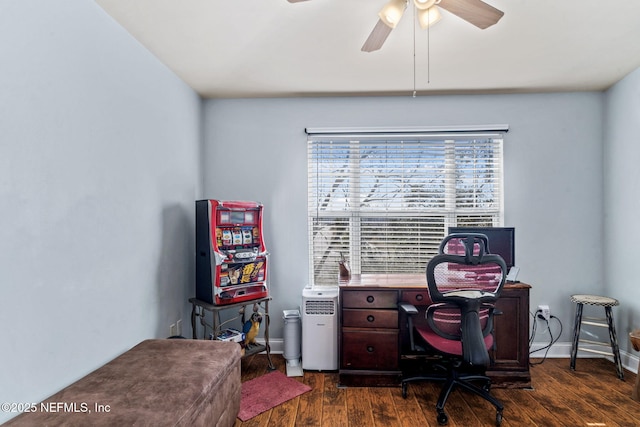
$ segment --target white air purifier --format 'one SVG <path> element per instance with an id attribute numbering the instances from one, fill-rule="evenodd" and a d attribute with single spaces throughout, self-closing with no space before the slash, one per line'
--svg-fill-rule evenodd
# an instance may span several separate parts
<path id="1" fill-rule="evenodd" d="M 303 376 L 303 370 L 300 363 L 301 355 L 301 341 L 300 337 L 301 327 L 300 329 L 301 318 L 299 310 L 283 310 L 284 332 L 284 348 L 283 355 L 286 361 L 286 368 L 287 376 L 291 377 L 296 376 Z"/>
<path id="2" fill-rule="evenodd" d="M 339 290 L 337 286 L 333 287 L 308 287 L 303 290 L 302 343 L 302 367 L 306 370 L 332 371 L 338 369 L 338 308 Z"/>

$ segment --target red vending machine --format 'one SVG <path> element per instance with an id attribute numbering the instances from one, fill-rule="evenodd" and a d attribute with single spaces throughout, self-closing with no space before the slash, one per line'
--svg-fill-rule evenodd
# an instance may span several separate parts
<path id="1" fill-rule="evenodd" d="M 196 208 L 196 298 L 215 305 L 230 304 L 268 296 L 267 277 L 267 262 L 268 254 L 264 243 L 262 223 L 263 207 L 261 203 L 242 201 L 197 200 Z"/>

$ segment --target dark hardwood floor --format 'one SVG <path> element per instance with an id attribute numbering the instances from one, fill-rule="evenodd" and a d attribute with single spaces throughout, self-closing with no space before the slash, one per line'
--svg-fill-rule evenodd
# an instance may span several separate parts
<path id="1" fill-rule="evenodd" d="M 533 390 L 492 389 L 493 394 L 502 401 L 505 407 L 502 426 L 539 426 L 544 427 L 567 426 L 603 427 L 624 426 L 640 426 L 640 403 L 630 399 L 636 375 L 625 370 L 625 381 L 617 379 L 614 364 L 604 359 L 578 359 L 575 373 L 569 370 L 569 359 L 547 359 L 542 364 L 531 366 Z M 352 426 L 409 427 L 436 426 L 435 404 L 440 387 L 438 383 L 410 383 L 407 400 L 402 398 L 400 388 L 373 387 L 367 388 L 337 388 L 338 373 L 305 372 L 303 377 L 294 377 L 312 387 L 311 391 L 291 400 L 244 423 L 237 419 L 234 427 L 271 426 L 275 427 L 294 426 L 321 426 L 325 427 Z M 447 402 L 446 409 L 451 427 L 495 426 L 495 408 L 475 395 L 456 389 Z M 267 360 L 265 355 L 255 355 L 242 360 L 242 382 L 267 373 Z M 281 355 L 271 355 L 277 370 L 285 372 L 285 362 Z"/>

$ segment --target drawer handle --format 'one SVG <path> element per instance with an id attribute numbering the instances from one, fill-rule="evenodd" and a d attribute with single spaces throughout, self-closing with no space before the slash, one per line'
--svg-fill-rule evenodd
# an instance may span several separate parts
<path id="1" fill-rule="evenodd" d="M 369 322 L 373 322 L 375 321 L 375 317 L 372 315 L 368 315 L 367 317 L 367 321 Z"/>
<path id="2" fill-rule="evenodd" d="M 367 352 L 370 353 L 374 352 L 374 347 L 372 346 L 367 346 Z"/>
<path id="3" fill-rule="evenodd" d="M 422 301 L 423 299 L 423 295 L 421 294 L 417 294 L 416 296 L 416 300 L 418 301 Z"/>
<path id="4" fill-rule="evenodd" d="M 368 301 L 366 302 L 373 303 L 375 299 L 373 296 L 369 295 L 370 296 L 367 296 L 366 300 Z"/>

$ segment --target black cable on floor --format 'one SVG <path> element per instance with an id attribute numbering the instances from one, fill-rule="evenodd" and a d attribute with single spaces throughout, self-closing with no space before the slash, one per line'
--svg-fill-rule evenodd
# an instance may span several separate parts
<path id="1" fill-rule="evenodd" d="M 530 351 L 530 355 L 536 352 L 546 349 L 544 356 L 540 362 L 532 363 L 530 361 L 530 366 L 542 364 L 547 358 L 548 352 L 552 345 L 556 343 L 559 339 L 562 333 L 563 326 L 560 320 L 555 315 L 550 315 L 550 319 L 555 319 L 558 323 L 560 327 L 560 330 L 556 338 L 553 337 L 549 320 L 545 319 L 542 317 L 538 316 L 538 318 L 546 321 L 547 329 L 549 333 L 550 337 L 550 343 L 547 345 L 536 350 Z M 534 324 L 532 335 L 530 342 L 530 347 L 535 336 L 535 332 L 537 328 L 537 321 Z"/>

